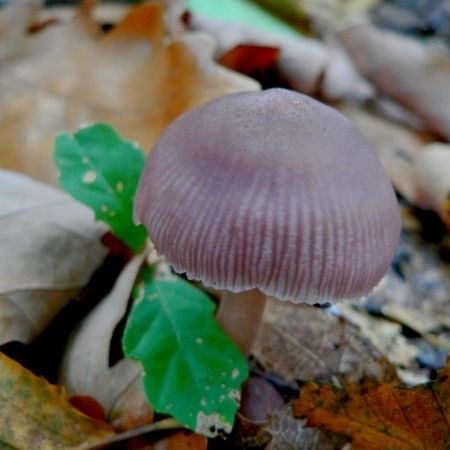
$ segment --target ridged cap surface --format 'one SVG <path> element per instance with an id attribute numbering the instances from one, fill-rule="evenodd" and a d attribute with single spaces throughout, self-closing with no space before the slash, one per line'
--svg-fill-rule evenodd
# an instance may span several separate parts
<path id="1" fill-rule="evenodd" d="M 182 115 L 168 127 L 150 154 L 137 194 L 135 217 L 146 226 L 157 249 L 180 272 L 209 286 L 236 292 L 256 288 L 269 295 L 295 302 L 312 302 L 359 296 L 369 291 L 387 271 L 399 238 L 400 222 L 396 200 L 391 185 L 370 146 L 352 124 L 338 112 L 304 95 L 283 89 L 272 89 L 266 91 L 229 95 L 212 101 Z"/>

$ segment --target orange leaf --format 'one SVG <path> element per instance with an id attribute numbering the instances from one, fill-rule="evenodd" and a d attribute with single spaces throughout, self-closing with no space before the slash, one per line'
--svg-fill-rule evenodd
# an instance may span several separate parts
<path id="1" fill-rule="evenodd" d="M 386 449 L 395 450 L 432 449 L 436 450 L 450 448 L 450 361 L 441 372 L 437 380 L 427 384 L 409 388 L 367 381 L 360 384 L 348 383 L 341 388 L 328 384 L 307 383 L 302 390 L 299 400 L 294 404 L 294 413 L 296 417 L 307 417 L 307 425 L 317 427 L 352 438 L 352 450 L 375 450 Z"/>
<path id="2" fill-rule="evenodd" d="M 5 355 L 0 353 L 0 448 L 7 444 L 15 448 L 39 450 L 53 450 L 77 448 L 81 444 L 89 444 L 93 445 L 114 434 L 113 430 L 103 422 L 91 419 L 74 408 L 63 391 L 57 387 L 50 384 L 42 378 L 36 376 Z"/>
<path id="3" fill-rule="evenodd" d="M 82 11 L 73 21 L 45 27 L 42 31 L 22 37 L 23 51 L 15 53 L 0 69 L 0 90 L 2 94 L 0 101 L 0 134 L 2 138 L 2 150 L 0 154 L 0 165 L 6 168 L 27 173 L 33 177 L 51 183 L 56 182 L 56 170 L 53 165 L 52 154 L 55 135 L 63 131 L 74 130 L 85 124 L 102 121 L 109 123 L 125 136 L 138 142 L 144 148 L 149 149 L 165 127 L 181 113 L 190 108 L 219 96 L 235 92 L 259 89 L 255 81 L 220 66 L 213 60 L 214 44 L 208 37 L 190 32 L 170 33 L 166 26 L 161 3 L 149 2 L 131 9 L 125 18 L 106 35 L 91 30 L 95 23 L 89 15 L 90 9 Z"/>
<path id="4" fill-rule="evenodd" d="M 278 48 L 248 44 L 246 45 L 238 45 L 220 57 L 219 62 L 230 69 L 249 75 L 257 74 L 261 72 L 272 70 L 276 70 L 276 67 L 280 51 Z"/>
<path id="5" fill-rule="evenodd" d="M 193 433 L 180 432 L 171 436 L 170 438 L 160 441 L 155 445 L 154 450 L 207 450 L 207 438 Z"/>

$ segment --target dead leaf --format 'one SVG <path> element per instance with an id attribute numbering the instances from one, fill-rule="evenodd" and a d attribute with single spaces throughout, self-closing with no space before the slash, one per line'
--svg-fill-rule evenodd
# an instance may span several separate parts
<path id="1" fill-rule="evenodd" d="M 156 3 L 146 3 L 135 8 L 110 32 L 100 37 L 91 31 L 92 18 L 79 16 L 73 22 L 54 25 L 25 38 L 25 50 L 0 68 L 0 131 L 2 135 L 2 152 L 0 156 L 0 165 L 22 171 L 44 181 L 54 183 L 56 171 L 51 160 L 52 144 L 55 135 L 62 131 L 73 130 L 89 122 L 102 121 L 109 123 L 125 136 L 135 140 L 145 148 L 150 148 L 166 125 L 182 112 L 198 104 L 227 93 L 259 89 L 256 82 L 217 65 L 211 57 L 215 47 L 209 38 L 188 33 L 172 38 L 167 35 L 162 6 Z"/>
<path id="2" fill-rule="evenodd" d="M 117 363 L 113 367 L 109 367 L 109 359 L 111 340 L 115 327 L 125 314 L 128 302 L 137 274 L 140 269 L 144 255 L 140 254 L 130 261 L 119 276 L 112 290 L 95 308 L 80 325 L 68 343 L 61 367 L 61 382 L 71 395 L 90 395 L 100 402 L 104 408 L 108 416 L 122 396 L 126 394 L 131 395 L 128 389 L 141 375 L 142 370 L 139 364 L 129 360 L 123 359 Z M 119 409 L 120 414 L 127 414 L 127 410 Z M 116 411 L 114 420 L 119 420 L 120 416 Z M 145 417 L 149 416 L 148 410 L 145 410 Z M 132 403 L 130 407 L 135 408 L 136 404 Z"/>
<path id="3" fill-rule="evenodd" d="M 267 47 L 254 45 L 238 45 L 220 57 L 219 62 L 230 69 L 235 70 L 246 75 L 253 76 L 272 70 L 276 67 L 277 61 L 279 54 L 279 49 L 271 47 Z"/>
<path id="4" fill-rule="evenodd" d="M 380 29 L 368 23 L 363 23 L 349 27 L 338 33 L 338 37 L 360 70 L 383 91 L 413 111 L 420 117 L 429 129 L 450 141 L 450 111 L 448 107 L 450 100 L 450 56 L 447 49 L 439 48 L 434 45 L 425 43 L 407 36 Z"/>
<path id="5" fill-rule="evenodd" d="M 414 176 L 416 184 L 415 204 L 432 209 L 438 213 L 445 224 L 450 230 L 450 145 L 434 143 L 423 147 L 422 151 L 416 158 L 414 162 Z"/>
<path id="6" fill-rule="evenodd" d="M 450 362 L 434 382 L 412 388 L 366 381 L 360 384 L 346 383 L 342 386 L 309 382 L 303 388 L 299 399 L 294 405 L 294 415 L 298 417 L 307 417 L 307 425 L 317 427 L 351 437 L 352 441 L 352 449 L 377 450 L 384 448 L 400 450 L 425 449 L 445 449 L 450 447 Z"/>
<path id="7" fill-rule="evenodd" d="M 179 432 L 169 438 L 158 441 L 154 446 L 153 450 L 206 450 L 208 445 L 207 444 L 207 438 L 193 433 Z"/>
<path id="8" fill-rule="evenodd" d="M 1 12 L 0 19 L 0 62 L 20 51 L 24 41 L 24 37 L 29 26 L 35 17 L 42 0 L 16 0 L 7 4 Z"/>
<path id="9" fill-rule="evenodd" d="M 345 304 L 338 306 L 339 313 L 349 321 L 358 327 L 361 335 L 368 339 L 378 350 L 378 351 L 388 359 L 391 364 L 401 368 L 410 368 L 416 366 L 415 362 L 420 350 L 408 341 L 406 337 L 402 335 L 402 324 L 369 315 L 365 309 L 359 305 Z"/>
<path id="10" fill-rule="evenodd" d="M 403 382 L 410 384 L 415 384 L 429 380 L 430 369 L 442 367 L 442 359 L 450 350 L 450 343 L 448 332 L 450 325 L 450 269 L 447 263 L 442 260 L 434 245 L 427 245 L 411 233 L 404 231 L 398 248 L 397 255 L 391 270 L 361 306 L 366 306 L 378 314 L 368 316 L 366 311 L 351 311 L 352 317 L 348 320 L 356 320 L 360 324 L 361 333 L 367 336 L 392 362 L 397 364 L 397 371 Z M 385 333 L 390 332 L 391 340 Z M 345 309 L 342 314 L 347 315 Z M 423 362 L 424 358 L 430 362 Z"/>
<path id="11" fill-rule="evenodd" d="M 119 397 L 110 412 L 109 417 L 109 421 L 115 430 L 122 431 L 134 429 L 149 423 L 152 423 L 154 418 L 154 412 L 145 396 L 143 395 L 142 378 L 140 372 L 138 376 L 134 379 L 125 391 L 121 392 Z"/>
<path id="12" fill-rule="evenodd" d="M 320 376 L 328 376 L 334 373 L 346 374 L 351 380 L 358 380 L 366 374 L 381 380 L 390 379 L 395 376 L 393 368 L 367 339 L 363 338 L 356 327 L 346 321 L 330 315 L 324 310 L 307 305 L 297 305 L 271 300 L 267 304 L 264 316 L 264 321 L 254 347 L 253 352 L 257 358 L 268 372 L 276 373 L 289 381 L 310 380 Z"/>
<path id="13" fill-rule="evenodd" d="M 275 411 L 272 415 L 268 424 L 266 430 L 271 436 L 271 440 L 264 450 L 336 450 L 336 442 L 332 441 L 320 429 L 306 427 L 306 421 L 293 418 L 292 405 L 286 405 L 283 409 Z"/>
<path id="14" fill-rule="evenodd" d="M 218 57 L 241 45 L 249 45 L 279 48 L 278 69 L 282 78 L 288 82 L 291 88 L 310 95 L 320 92 L 326 99 L 333 100 L 345 98 L 365 100 L 373 96 L 373 88 L 366 80 L 361 77 L 350 59 L 336 41 L 326 44 L 321 41 L 299 35 L 297 38 L 269 33 L 244 24 L 228 22 L 197 15 L 192 15 L 191 24 L 193 28 L 207 32 L 215 38 L 218 43 Z"/>
<path id="15" fill-rule="evenodd" d="M 27 343 L 43 330 L 52 319 L 88 281 L 95 269 L 99 267 L 107 251 L 101 244 L 101 237 L 105 230 L 104 226 L 94 221 L 93 212 L 61 192 L 16 173 L 0 170 L 0 239 L 2 243 L 0 251 L 0 264 L 2 268 L 0 276 L 0 344 L 15 340 Z"/>
<path id="16" fill-rule="evenodd" d="M 103 422 L 92 420 L 71 406 L 65 394 L 58 388 L 48 383 L 42 378 L 37 377 L 14 361 L 0 353 L 0 417 L 0 442 L 22 449 L 39 450 L 59 450 L 75 448 L 81 443 L 95 443 L 114 434 L 111 428 Z"/>

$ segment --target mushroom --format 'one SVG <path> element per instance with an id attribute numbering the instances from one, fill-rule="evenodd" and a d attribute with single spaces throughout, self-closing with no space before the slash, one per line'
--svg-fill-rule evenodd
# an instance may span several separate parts
<path id="1" fill-rule="evenodd" d="M 244 353 L 248 354 L 259 327 L 267 295 L 284 301 L 313 303 L 360 297 L 371 290 L 387 270 L 399 239 L 400 223 L 398 208 L 392 187 L 370 146 L 349 120 L 333 109 L 307 96 L 285 89 L 271 89 L 265 91 L 234 94 L 215 99 L 183 114 L 166 129 L 150 154 L 139 185 L 136 202 L 136 218 L 147 227 L 157 250 L 167 258 L 177 272 L 185 273 L 189 279 L 200 280 L 207 286 L 223 290 L 217 318 Z"/>

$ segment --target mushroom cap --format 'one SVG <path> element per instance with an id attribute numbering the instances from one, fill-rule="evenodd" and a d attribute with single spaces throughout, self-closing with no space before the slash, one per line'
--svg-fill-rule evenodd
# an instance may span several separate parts
<path id="1" fill-rule="evenodd" d="M 136 219 L 146 226 L 158 251 L 166 257 L 176 270 L 209 286 L 234 292 L 256 289 L 279 299 L 309 303 L 361 296 L 373 288 L 387 270 L 399 239 L 400 223 L 398 208 L 393 189 L 371 147 L 349 120 L 333 109 L 302 94 L 282 89 L 271 89 L 266 91 L 234 94 L 218 98 L 183 114 L 166 129 L 150 154 L 139 186 L 136 202 Z"/>

